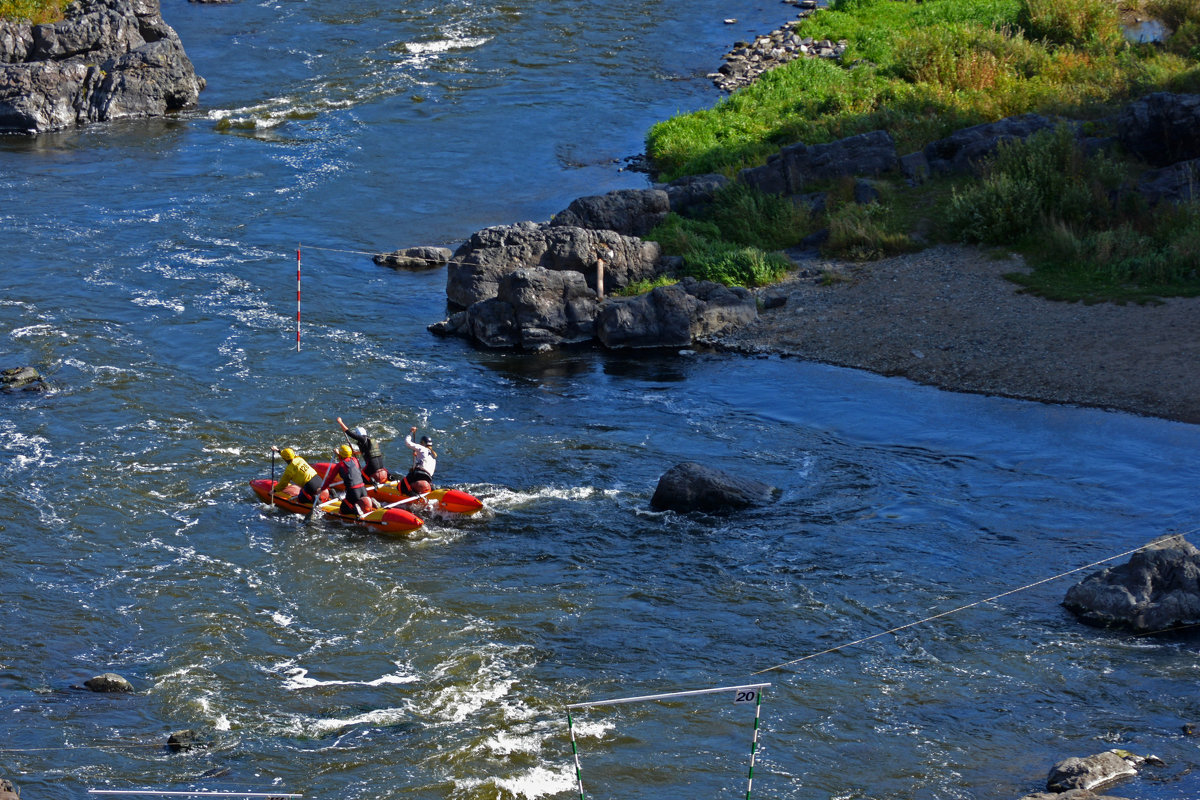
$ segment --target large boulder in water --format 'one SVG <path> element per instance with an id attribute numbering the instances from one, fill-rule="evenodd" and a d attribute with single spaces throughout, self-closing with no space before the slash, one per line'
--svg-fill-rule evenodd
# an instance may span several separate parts
<path id="1" fill-rule="evenodd" d="M 730 288 L 710 281 L 701 281 L 688 277 L 675 284 L 656 288 L 649 293 L 629 298 L 611 298 L 601 309 L 596 321 L 596 336 L 605 346 L 613 349 L 624 348 L 683 347 L 690 345 L 695 339 L 713 335 L 732 327 L 738 327 L 754 320 L 758 314 L 755 297 L 743 287 Z"/>
<path id="2" fill-rule="evenodd" d="M 0 132 L 38 133 L 94 122 L 156 116 L 196 106 L 205 81 L 197 76 L 176 32 L 162 20 L 158 0 L 77 0 L 66 7 L 64 20 L 46 26 L 0 19 Z"/>
<path id="3" fill-rule="evenodd" d="M 588 229 L 613 231 L 624 236 L 639 237 L 644 236 L 665 219 L 671 209 L 669 197 L 666 191 L 657 188 L 615 190 L 606 194 L 577 198 L 563 211 L 555 215 L 550 224 L 554 226 L 571 226 Z"/>
<path id="4" fill-rule="evenodd" d="M 461 314 L 430 328 L 437 333 L 454 333 L 466 336 L 488 347 L 511 347 L 535 351 L 547 350 L 562 344 L 592 340 L 598 299 L 581 274 L 574 272 L 556 272 L 540 268 L 516 270 L 506 274 L 499 280 L 497 296 L 474 304 Z"/>
<path id="5" fill-rule="evenodd" d="M 611 291 L 657 275 L 661 249 L 657 243 L 644 241 L 609 230 L 596 230 L 570 225 L 550 225 L 523 221 L 513 225 L 496 226 L 478 231 L 456 250 L 447 267 L 447 300 L 462 309 L 497 296 L 502 276 L 519 269 L 543 268 L 554 271 L 573 271 L 583 275 L 589 287 L 596 291 L 597 260 L 603 257 L 605 290 Z"/>
<path id="6" fill-rule="evenodd" d="M 707 512 L 737 509 L 763 503 L 771 499 L 774 489 L 769 485 L 755 480 L 738 477 L 717 469 L 693 462 L 684 462 L 673 467 L 661 476 L 650 505 L 657 510 L 692 511 L 703 511 Z"/>
<path id="7" fill-rule="evenodd" d="M 1050 771 L 1047 780 L 1047 789 L 1052 792 L 1067 792 L 1073 790 L 1089 791 L 1096 788 L 1110 785 L 1121 779 L 1136 776 L 1138 767 L 1148 762 L 1162 765 L 1162 761 L 1155 756 L 1143 757 L 1124 750 L 1115 749 L 1084 758 L 1071 757 L 1055 764 Z"/>
<path id="8" fill-rule="evenodd" d="M 30 366 L 22 366 L 3 370 L 0 374 L 0 390 L 7 392 L 22 390 L 27 391 L 37 391 L 45 388 L 44 380 L 38 371 Z"/>
<path id="9" fill-rule="evenodd" d="M 1098 626 L 1127 628 L 1139 632 L 1155 632 L 1200 625 L 1200 551 L 1179 534 L 1158 539 L 1135 553 L 1126 564 L 1107 568 L 1092 574 L 1068 590 L 1062 604 L 1084 622 Z"/>

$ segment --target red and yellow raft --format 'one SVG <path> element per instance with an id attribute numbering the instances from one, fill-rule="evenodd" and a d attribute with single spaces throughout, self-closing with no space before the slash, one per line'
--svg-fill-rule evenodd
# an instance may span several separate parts
<path id="1" fill-rule="evenodd" d="M 469 516 L 483 510 L 483 503 L 472 495 L 456 489 L 436 489 L 420 495 L 407 495 L 398 488 L 398 481 L 391 481 L 375 486 L 368 484 L 366 488 L 369 495 L 383 506 L 394 504 L 403 505 L 407 510 L 429 509 L 458 515 Z M 319 462 L 312 465 L 318 474 L 324 478 L 331 469 L 336 470 L 336 465 L 326 462 Z M 329 489 L 340 489 L 343 484 L 335 471 L 328 485 Z"/>
<path id="2" fill-rule="evenodd" d="M 421 528 L 424 523 L 418 516 L 403 508 L 381 506 L 362 516 L 352 513 L 343 513 L 340 509 L 341 499 L 333 499 L 319 506 L 325 515 L 346 522 L 358 524 L 389 535 L 401 535 L 408 534 Z M 308 515 L 311 510 L 310 504 L 298 501 L 299 486 L 290 485 L 278 493 L 272 491 L 275 482 L 270 479 L 263 478 L 250 481 L 251 488 L 262 502 L 283 508 L 294 513 Z"/>

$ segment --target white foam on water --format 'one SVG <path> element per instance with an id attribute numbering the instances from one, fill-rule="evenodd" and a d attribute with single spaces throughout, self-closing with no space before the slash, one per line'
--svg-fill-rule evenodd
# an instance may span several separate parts
<path id="1" fill-rule="evenodd" d="M 562 794 L 574 790 L 577 785 L 570 766 L 554 769 L 543 766 L 537 766 L 518 774 L 507 777 L 496 777 L 485 779 L 468 779 L 456 781 L 457 786 L 469 791 L 488 785 L 497 787 L 496 797 L 512 796 L 529 800 Z"/>
<path id="2" fill-rule="evenodd" d="M 489 41 L 491 37 L 467 37 L 463 36 L 422 42 L 403 42 L 404 47 L 411 55 L 426 55 L 477 48 Z"/>
<path id="3" fill-rule="evenodd" d="M 64 331 L 54 328 L 51 324 L 40 323 L 38 324 L 12 329 L 9 334 L 11 338 L 16 339 L 45 336 L 55 336 L 61 338 L 68 338 L 68 334 Z"/>
<path id="4" fill-rule="evenodd" d="M 364 686 L 377 687 L 387 685 L 399 685 L 417 682 L 420 678 L 402 670 L 400 672 L 392 673 L 368 680 L 347 680 L 343 679 L 321 680 L 308 677 L 308 670 L 302 667 L 294 667 L 286 671 L 288 676 L 283 685 L 285 689 L 294 690 L 323 686 Z"/>
<path id="5" fill-rule="evenodd" d="M 398 724 L 411 719 L 411 715 L 403 709 L 395 708 L 383 708 L 374 710 L 346 718 L 329 718 L 301 721 L 301 725 L 305 732 L 311 735 L 322 736 L 351 727 L 365 726 L 370 727 L 385 727 Z"/>

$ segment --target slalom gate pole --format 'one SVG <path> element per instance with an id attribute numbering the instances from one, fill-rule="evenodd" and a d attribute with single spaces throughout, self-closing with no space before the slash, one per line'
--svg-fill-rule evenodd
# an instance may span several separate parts
<path id="1" fill-rule="evenodd" d="M 301 246 L 298 242 L 296 253 L 296 297 L 297 301 L 296 322 L 296 351 L 300 352 L 301 347 L 300 340 L 300 319 L 301 313 L 300 309 L 301 293 Z"/>
<path id="2" fill-rule="evenodd" d="M 574 733 L 572 719 L 569 706 L 567 712 L 567 718 L 571 741 L 572 749 L 575 765 L 577 783 L 579 791 L 580 800 L 586 800 L 582 783 L 580 763 L 576 741 Z"/>
<path id="3" fill-rule="evenodd" d="M 746 796 L 746 800 L 750 800 L 753 780 L 753 773 L 755 762 L 759 729 L 762 690 L 760 689 L 757 693 L 753 734 L 750 756 L 750 763 L 748 777 L 748 784 Z"/>

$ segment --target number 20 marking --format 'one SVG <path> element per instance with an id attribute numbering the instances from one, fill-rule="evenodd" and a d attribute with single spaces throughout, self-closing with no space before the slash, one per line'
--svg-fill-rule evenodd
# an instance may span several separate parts
<path id="1" fill-rule="evenodd" d="M 757 691 L 753 689 L 746 689 L 744 690 L 738 690 L 735 694 L 735 704 L 746 703 L 754 703 L 757 699 Z"/>

